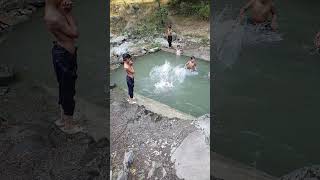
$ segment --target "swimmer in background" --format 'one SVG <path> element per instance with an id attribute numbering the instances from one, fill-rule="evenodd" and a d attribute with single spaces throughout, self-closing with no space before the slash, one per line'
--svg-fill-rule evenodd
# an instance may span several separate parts
<path id="1" fill-rule="evenodd" d="M 186 69 L 188 69 L 192 71 L 196 71 L 196 65 L 197 67 L 196 61 L 194 56 L 192 56 L 189 61 L 185 64 Z"/>
<path id="2" fill-rule="evenodd" d="M 183 51 L 180 45 L 177 45 L 176 54 L 177 55 L 179 56 L 182 55 Z"/>
<path id="3" fill-rule="evenodd" d="M 251 11 L 251 16 L 252 17 L 248 18 L 248 23 L 254 25 L 267 24 L 264 26 L 268 29 L 275 31 L 278 29 L 277 19 L 277 15 L 275 9 L 274 4 L 272 0 L 249 0 L 249 1 L 240 11 L 240 21 L 242 24 L 244 17 L 245 13 L 249 10 Z M 271 21 L 270 19 L 271 16 Z"/>

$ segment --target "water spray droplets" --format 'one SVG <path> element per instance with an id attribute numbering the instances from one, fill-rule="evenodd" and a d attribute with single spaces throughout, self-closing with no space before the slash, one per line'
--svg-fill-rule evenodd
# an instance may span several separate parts
<path id="1" fill-rule="evenodd" d="M 162 65 L 153 67 L 150 72 L 149 75 L 151 80 L 154 85 L 154 92 L 157 93 L 167 92 L 173 89 L 179 85 L 179 84 L 183 83 L 187 75 L 197 75 L 197 72 L 193 73 L 192 73 L 188 70 L 184 68 L 183 64 L 177 65 L 178 66 L 173 66 L 167 61 Z"/>

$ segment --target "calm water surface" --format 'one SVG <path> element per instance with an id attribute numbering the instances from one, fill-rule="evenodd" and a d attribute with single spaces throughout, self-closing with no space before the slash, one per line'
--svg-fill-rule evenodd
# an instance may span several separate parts
<path id="1" fill-rule="evenodd" d="M 216 77 L 214 84 L 214 112 L 217 118 L 213 125 L 220 128 L 213 134 L 215 151 L 219 153 L 252 166 L 276 176 L 283 175 L 295 169 L 315 164 L 320 164 L 320 144 L 318 140 L 320 136 L 320 116 L 319 112 L 320 92 L 319 78 L 320 74 L 320 56 L 309 54 L 308 47 L 312 47 L 314 35 L 320 28 L 320 24 L 318 20 L 320 16 L 320 1 L 313 0 L 309 1 L 285 0 L 275 2 L 279 15 L 279 25 L 283 40 L 275 43 L 264 43 L 242 48 L 240 56 L 231 68 L 225 68 L 218 62 L 213 66 Z M 235 10 L 234 14 L 238 14 L 238 10 L 246 1 L 225 0 L 216 2 L 217 13 L 228 5 L 232 5 Z"/>

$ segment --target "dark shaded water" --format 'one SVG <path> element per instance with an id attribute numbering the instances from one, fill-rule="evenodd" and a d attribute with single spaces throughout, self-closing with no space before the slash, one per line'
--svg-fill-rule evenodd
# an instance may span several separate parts
<path id="1" fill-rule="evenodd" d="M 107 43 L 105 29 L 106 31 L 107 4 L 103 1 L 95 0 L 93 1 L 80 1 L 75 3 L 74 13 L 79 25 L 80 37 L 78 43 L 79 48 L 78 55 L 78 71 L 77 94 L 91 102 L 98 104 L 104 105 L 105 97 L 104 90 L 104 86 L 106 78 L 107 61 L 106 57 L 107 57 L 106 47 Z M 40 11 L 28 22 L 16 26 L 14 31 L 8 34 L 8 38 L 4 43 L 0 44 L 1 63 L 5 63 L 14 65 L 18 71 L 22 79 L 29 77 L 40 83 L 44 83 L 50 87 L 57 87 L 56 81 L 53 69 L 51 57 L 51 51 L 52 45 L 50 36 L 47 32 L 42 18 L 43 16 L 43 11 Z"/>
<path id="2" fill-rule="evenodd" d="M 320 86 L 319 82 L 320 72 L 320 55 L 310 55 L 309 51 L 305 46 L 312 47 L 314 35 L 320 29 L 319 14 L 320 1 L 313 0 L 311 1 L 286 0 L 275 2 L 279 15 L 279 25 L 283 40 L 275 43 L 265 43 L 242 48 L 240 56 L 231 69 L 226 69 L 219 63 L 215 63 L 213 72 L 216 72 L 216 78 L 214 82 L 214 102 L 213 106 L 216 117 L 215 125 L 221 127 L 221 131 L 213 132 L 215 151 L 229 157 L 255 167 L 276 176 L 283 175 L 295 169 L 314 164 L 320 164 L 320 144 L 316 141 L 320 136 L 319 128 L 320 124 L 319 104 L 320 100 Z M 229 1 L 216 1 L 217 13 L 228 5 L 232 5 L 235 10 L 235 14 L 238 14 L 240 7 L 247 1 Z"/>

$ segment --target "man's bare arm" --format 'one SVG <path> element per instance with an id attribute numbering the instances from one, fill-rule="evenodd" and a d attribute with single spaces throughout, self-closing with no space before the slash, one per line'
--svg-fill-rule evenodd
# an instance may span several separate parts
<path id="1" fill-rule="evenodd" d="M 239 18 L 240 22 L 241 23 L 242 23 L 244 18 L 245 12 L 252 6 L 255 1 L 256 0 L 250 0 L 245 6 L 240 9 L 240 20 Z"/>
<path id="2" fill-rule="evenodd" d="M 250 0 L 245 6 L 240 9 L 240 14 L 241 14 L 247 11 L 248 9 L 249 8 L 250 8 L 255 1 L 256 0 Z"/>
<path id="3" fill-rule="evenodd" d="M 277 19 L 277 15 L 276 10 L 274 5 L 272 4 L 271 10 L 272 18 L 271 22 L 271 26 L 273 30 L 277 30 L 278 28 Z"/>
<path id="4" fill-rule="evenodd" d="M 315 37 L 314 41 L 316 48 L 320 48 L 320 32 L 318 32 Z"/>
<path id="5" fill-rule="evenodd" d="M 69 13 L 65 15 L 68 22 L 71 27 L 78 33 L 78 31 L 76 30 L 78 30 L 77 26 L 78 28 L 77 22 L 73 15 L 70 13 Z"/>
<path id="6" fill-rule="evenodd" d="M 134 69 L 131 67 L 126 67 L 125 70 L 129 73 L 134 74 Z"/>
<path id="7" fill-rule="evenodd" d="M 272 3 L 271 12 L 272 16 L 272 20 L 276 20 L 277 19 L 277 15 L 276 10 L 274 5 Z"/>
<path id="8" fill-rule="evenodd" d="M 66 16 L 66 20 L 59 20 L 51 21 L 47 22 L 48 25 L 51 29 L 62 32 L 62 33 L 71 38 L 78 38 L 79 35 L 77 27 L 75 23 L 71 21 L 72 19 L 69 17 L 70 18 L 70 23 Z"/>

